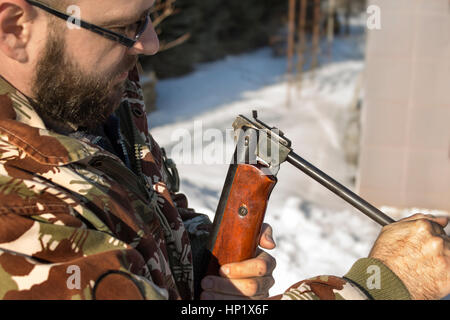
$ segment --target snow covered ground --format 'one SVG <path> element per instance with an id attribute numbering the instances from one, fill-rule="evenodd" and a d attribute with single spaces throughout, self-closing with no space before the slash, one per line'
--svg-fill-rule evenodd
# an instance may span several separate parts
<path id="1" fill-rule="evenodd" d="M 221 61 L 199 65 L 195 72 L 184 77 L 160 81 L 157 86 L 159 110 L 149 115 L 151 131 L 157 141 L 177 163 L 181 178 L 181 190 L 190 198 L 190 207 L 213 218 L 234 147 L 230 129 L 235 117 L 240 114 L 251 116 L 251 111 L 257 109 L 262 120 L 281 129 L 292 142 L 296 152 L 345 185 L 352 189 L 357 168 L 346 161 L 344 139 L 357 84 L 364 70 L 364 56 L 365 38 L 361 28 L 355 28 L 352 37 L 336 39 L 333 48 L 333 58 L 330 63 L 323 54 L 320 67 L 313 78 L 311 73 L 307 74 L 300 93 L 295 87 L 291 87 L 291 107 L 287 106 L 288 83 L 285 74 L 287 60 L 283 57 L 273 57 L 269 48 L 264 48 L 249 54 L 229 57 Z M 270 293 L 274 295 L 280 293 L 299 280 L 318 275 L 344 275 L 358 258 L 367 256 L 380 230 L 379 226 L 286 162 L 278 174 L 279 181 L 271 197 L 265 221 L 272 225 L 277 246 L 271 253 L 278 261 L 274 274 L 276 282 Z M 192 147 L 192 153 L 180 153 L 181 141 Z M 408 215 L 408 210 L 395 214 L 395 218 Z"/>

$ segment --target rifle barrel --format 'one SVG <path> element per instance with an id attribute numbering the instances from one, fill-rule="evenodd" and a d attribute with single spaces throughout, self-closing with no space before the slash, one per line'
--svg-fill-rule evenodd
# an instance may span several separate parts
<path id="1" fill-rule="evenodd" d="M 347 188 L 320 170 L 316 167 L 292 151 L 287 157 L 287 161 L 296 167 L 331 191 L 356 208 L 373 220 L 383 226 L 384 226 L 396 221 L 391 218 L 378 209 Z"/>

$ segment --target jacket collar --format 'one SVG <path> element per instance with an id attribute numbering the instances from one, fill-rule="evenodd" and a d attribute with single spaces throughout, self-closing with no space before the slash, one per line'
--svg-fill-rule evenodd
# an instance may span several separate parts
<path id="1" fill-rule="evenodd" d="M 32 107 L 28 98 L 3 78 L 0 75 L 0 144 L 6 143 L 15 147 L 22 151 L 28 156 L 37 162 L 44 165 L 59 166 L 81 161 L 94 156 L 102 151 L 99 147 L 95 146 L 65 135 L 59 134 L 47 128 L 43 120 Z M 4 156 L 0 153 L 0 161 L 3 161 Z"/>

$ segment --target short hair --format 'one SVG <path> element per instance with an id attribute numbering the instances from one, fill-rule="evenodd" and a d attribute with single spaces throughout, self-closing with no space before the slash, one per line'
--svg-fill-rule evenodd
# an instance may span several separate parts
<path id="1" fill-rule="evenodd" d="M 68 0 L 37 0 L 40 2 L 54 9 L 64 13 L 66 12 L 66 7 L 68 3 Z M 49 14 L 48 17 L 49 25 L 52 26 L 56 26 L 59 20 L 58 18 L 54 16 Z M 76 0 L 69 0 L 72 2 L 76 2 Z"/>
<path id="2" fill-rule="evenodd" d="M 55 9 L 59 9 L 59 10 L 63 9 L 67 2 L 67 0 L 41 0 L 39 1 Z"/>

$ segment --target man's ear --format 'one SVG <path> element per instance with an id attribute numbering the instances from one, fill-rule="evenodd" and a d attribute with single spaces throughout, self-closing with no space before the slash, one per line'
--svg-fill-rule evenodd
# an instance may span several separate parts
<path id="1" fill-rule="evenodd" d="M 27 45 L 30 39 L 30 32 L 31 24 L 29 24 L 31 12 L 30 6 L 23 0 L 0 1 L 0 51 L 5 55 L 21 63 L 26 63 L 29 59 L 27 51 Z"/>

